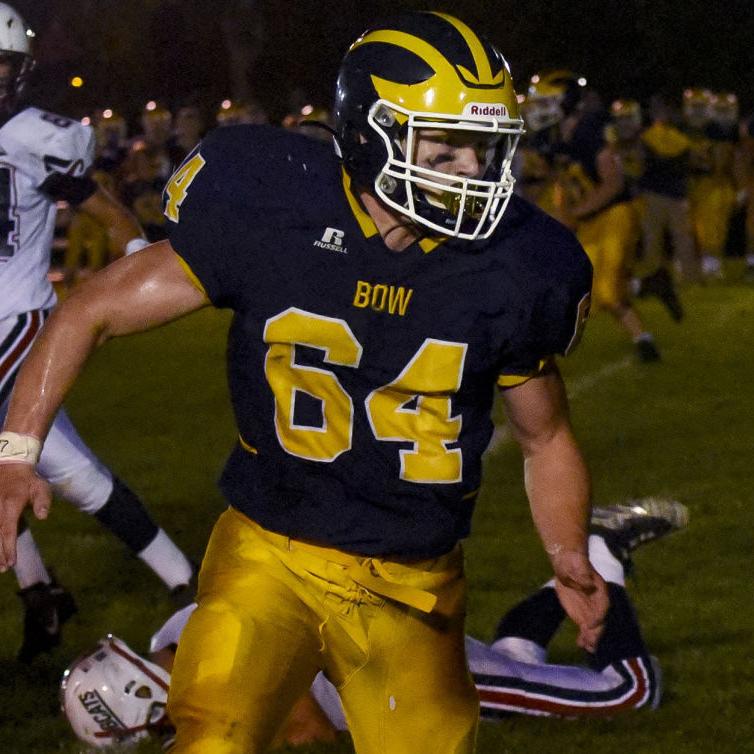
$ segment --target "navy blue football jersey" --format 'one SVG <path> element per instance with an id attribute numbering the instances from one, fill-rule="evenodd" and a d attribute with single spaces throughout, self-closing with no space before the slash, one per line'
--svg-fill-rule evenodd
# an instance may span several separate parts
<path id="1" fill-rule="evenodd" d="M 493 238 L 483 243 L 454 243 L 423 239 L 401 252 L 390 251 L 356 198 L 330 145 L 272 127 L 241 126 L 222 128 L 210 134 L 176 172 L 165 190 L 165 205 L 173 248 L 214 305 L 233 309 L 227 356 L 228 380 L 240 437 L 220 480 L 229 503 L 267 529 L 361 555 L 420 559 L 440 555 L 468 534 L 473 505 L 481 480 L 481 458 L 492 433 L 491 411 L 495 385 L 512 386 L 535 374 L 550 355 L 566 352 L 576 338 L 587 305 L 591 283 L 591 265 L 572 233 L 526 202 L 514 196 Z"/>

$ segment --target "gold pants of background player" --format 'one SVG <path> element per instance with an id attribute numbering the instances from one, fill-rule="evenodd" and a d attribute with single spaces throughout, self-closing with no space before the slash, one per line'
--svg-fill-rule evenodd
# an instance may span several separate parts
<path id="1" fill-rule="evenodd" d="M 357 754 L 466 754 L 474 751 L 478 711 L 477 694 L 467 669 L 464 647 L 465 582 L 461 547 L 438 559 L 408 564 L 354 556 L 300 542 L 266 531 L 232 508 L 218 519 L 208 546 L 199 581 L 198 604 L 181 637 L 171 681 L 167 712 L 178 730 L 174 754 L 255 754 L 264 752 L 295 701 L 307 691 L 317 671 L 322 669 L 339 690 Z"/>
<path id="2" fill-rule="evenodd" d="M 592 297 L 596 307 L 612 309 L 624 303 L 628 297 L 627 282 L 630 268 L 633 263 L 639 236 L 638 216 L 634 207 L 628 202 L 621 202 L 578 224 L 577 236 L 593 265 L 593 278 Z"/>

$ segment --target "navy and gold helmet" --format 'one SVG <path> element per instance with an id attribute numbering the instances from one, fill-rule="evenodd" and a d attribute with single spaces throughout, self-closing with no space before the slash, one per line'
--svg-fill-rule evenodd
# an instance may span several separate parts
<path id="1" fill-rule="evenodd" d="M 641 105 L 637 100 L 631 99 L 621 98 L 613 101 L 611 105 L 610 110 L 612 120 L 615 125 L 618 138 L 622 140 L 629 140 L 637 136 L 641 130 L 643 122 Z"/>
<path id="2" fill-rule="evenodd" d="M 461 21 L 445 13 L 405 13 L 369 29 L 350 47 L 342 62 L 337 81 L 334 112 L 336 139 L 346 171 L 356 185 L 374 192 L 386 205 L 420 224 L 441 234 L 469 240 L 488 237 L 498 224 L 513 190 L 511 160 L 523 126 L 508 66 L 500 52 Z M 416 164 L 417 138 L 426 134 L 438 139 L 465 140 L 478 146 L 484 173 L 479 177 L 455 176 Z"/>
<path id="3" fill-rule="evenodd" d="M 534 74 L 530 79 L 525 102 L 525 118 L 527 127 L 534 131 L 544 130 L 558 123 L 575 109 L 582 97 L 584 88 L 587 83 L 586 79 L 570 70 L 558 69 Z"/>

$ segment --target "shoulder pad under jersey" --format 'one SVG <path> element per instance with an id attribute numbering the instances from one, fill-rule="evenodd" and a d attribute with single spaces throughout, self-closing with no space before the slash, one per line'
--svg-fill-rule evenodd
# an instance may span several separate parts
<path id="1" fill-rule="evenodd" d="M 82 176 L 88 169 L 94 160 L 95 140 L 93 129 L 75 120 L 36 108 L 30 107 L 15 115 L 0 128 L 0 150 L 23 172 L 29 174 L 37 185 L 41 184 L 50 173 L 57 172 L 73 176 Z"/>

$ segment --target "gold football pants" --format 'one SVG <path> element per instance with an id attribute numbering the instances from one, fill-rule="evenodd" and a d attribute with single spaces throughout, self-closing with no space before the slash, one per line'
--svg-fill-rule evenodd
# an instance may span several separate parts
<path id="1" fill-rule="evenodd" d="M 595 306 L 603 308 L 613 309 L 626 302 L 627 296 L 627 283 L 629 271 L 634 259 L 634 255 L 639 236 L 638 216 L 634 207 L 628 202 L 621 202 L 606 209 L 578 225 L 577 235 L 593 266 L 593 282 L 592 295 Z"/>
<path id="2" fill-rule="evenodd" d="M 305 693 L 321 668 L 338 689 L 358 754 L 468 754 L 474 749 L 478 712 L 477 694 L 467 669 L 464 646 L 465 581 L 460 547 L 440 558 L 409 564 L 359 557 L 297 541 L 266 531 L 232 508 L 220 516 L 210 540 L 199 579 L 198 604 L 181 637 L 170 686 L 167 712 L 178 730 L 174 754 L 255 754 L 264 752 L 296 700 Z"/>
<path id="3" fill-rule="evenodd" d="M 722 257 L 726 246 L 731 220 L 736 204 L 736 191 L 732 182 L 724 177 L 712 176 L 703 176 L 694 181 L 691 191 L 691 208 L 694 231 L 700 253 Z"/>

